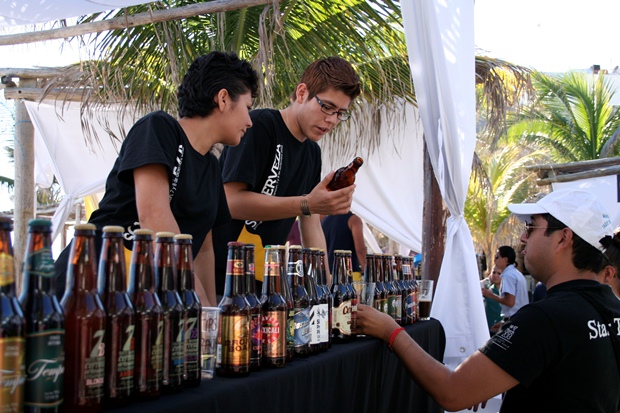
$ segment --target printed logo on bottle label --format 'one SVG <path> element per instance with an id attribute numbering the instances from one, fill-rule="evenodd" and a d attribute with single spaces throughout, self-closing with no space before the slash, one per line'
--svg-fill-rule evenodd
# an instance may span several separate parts
<path id="1" fill-rule="evenodd" d="M 28 334 L 26 344 L 26 380 L 24 404 L 27 406 L 48 408 L 52 408 L 61 404 L 63 400 L 64 358 L 64 339 L 65 331 L 61 329 L 55 329 Z"/>
<path id="2" fill-rule="evenodd" d="M 333 328 L 338 330 L 344 335 L 351 335 L 351 302 L 352 301 L 348 300 L 343 302 L 337 307 L 333 309 Z"/>
<path id="3" fill-rule="evenodd" d="M 50 278 L 54 276 L 54 262 L 52 256 L 52 252 L 51 248 L 47 247 L 47 248 L 44 247 L 35 251 L 30 255 L 28 265 L 30 265 L 30 274 L 32 275 L 39 276 L 45 278 Z"/>
<path id="4" fill-rule="evenodd" d="M 286 313 L 283 311 L 267 311 L 263 317 L 262 325 L 263 343 L 263 357 L 276 358 L 284 357 L 286 353 L 286 335 L 283 327 L 286 325 Z"/>
<path id="5" fill-rule="evenodd" d="M 222 315 L 221 320 L 221 358 L 218 353 L 218 359 L 221 360 L 221 364 L 231 366 L 241 366 L 249 364 L 250 354 L 250 349 L 249 338 L 250 330 L 249 317 L 245 316 L 231 315 Z"/>
<path id="6" fill-rule="evenodd" d="M 25 341 L 22 337 L 0 338 L 0 406 L 3 412 L 22 412 L 24 392 L 24 386 L 26 379 L 24 364 L 25 352 Z"/>

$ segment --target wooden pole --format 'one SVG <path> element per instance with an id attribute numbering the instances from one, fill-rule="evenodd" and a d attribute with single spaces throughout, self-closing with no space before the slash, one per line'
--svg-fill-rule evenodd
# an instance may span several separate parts
<path id="1" fill-rule="evenodd" d="M 11 45 L 29 43 L 54 39 L 61 39 L 110 30 L 118 30 L 153 23 L 187 18 L 201 15 L 240 9 L 275 2 L 272 0 L 217 0 L 164 10 L 157 10 L 105 20 L 56 29 L 0 36 L 0 45 Z"/>
<path id="2" fill-rule="evenodd" d="M 14 255 L 17 268 L 21 268 L 26 248 L 28 222 L 35 217 L 35 194 L 34 171 L 34 129 L 23 99 L 18 99 L 15 106 L 16 116 L 14 154 L 16 183 L 15 187 L 14 224 Z M 22 81 L 26 87 L 35 85 L 36 81 L 32 79 L 26 79 Z M 21 271 L 17 271 L 16 284 L 19 290 L 21 284 Z"/>
<path id="3" fill-rule="evenodd" d="M 422 252 L 422 279 L 434 280 L 434 289 L 436 289 L 437 283 L 445 249 L 445 211 L 443 205 L 443 201 L 439 187 L 433 171 L 428 152 L 426 142 L 424 142 L 424 194 L 423 217 Z"/>

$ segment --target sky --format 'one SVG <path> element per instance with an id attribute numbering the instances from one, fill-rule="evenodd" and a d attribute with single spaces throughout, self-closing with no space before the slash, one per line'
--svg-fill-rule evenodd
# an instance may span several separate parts
<path id="1" fill-rule="evenodd" d="M 620 16 L 620 0 L 475 0 L 474 13 L 474 29 L 477 54 L 503 59 L 513 63 L 545 72 L 560 72 L 589 69 L 595 63 L 611 72 L 616 65 L 620 65 L 620 47 L 616 47 L 617 16 Z M 77 45 L 64 43 L 60 41 L 50 41 L 16 46 L 0 46 L 0 67 L 62 66 L 79 61 L 80 55 Z M 0 149 L 0 175 L 14 177 L 13 166 L 6 161 Z M 12 202 L 6 190 L 0 188 L 0 212 L 12 208 Z M 0 146 L 6 140 L 7 136 L 0 136 Z M 0 135 L 5 126 L 0 124 Z M 9 33 L 0 29 L 0 35 Z"/>

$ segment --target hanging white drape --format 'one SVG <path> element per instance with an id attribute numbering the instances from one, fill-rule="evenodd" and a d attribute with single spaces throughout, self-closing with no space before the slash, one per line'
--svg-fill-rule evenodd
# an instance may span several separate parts
<path id="1" fill-rule="evenodd" d="M 431 316 L 441 321 L 446 333 L 447 341 L 444 360 L 449 365 L 457 364 L 471 354 L 489 338 L 472 238 L 463 216 L 468 184 L 476 138 L 475 131 L 475 83 L 473 13 L 474 2 L 458 0 L 406 0 L 401 3 L 407 43 L 415 90 L 427 146 L 434 172 L 446 204 L 451 214 L 448 220 L 446 246 L 432 308 Z"/>

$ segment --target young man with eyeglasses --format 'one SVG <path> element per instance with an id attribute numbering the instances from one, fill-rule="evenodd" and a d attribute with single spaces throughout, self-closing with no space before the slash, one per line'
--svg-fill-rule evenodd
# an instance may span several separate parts
<path id="1" fill-rule="evenodd" d="M 502 322 L 506 321 L 522 307 L 529 303 L 527 288 L 527 282 L 525 278 L 516 266 L 516 252 L 511 246 L 500 246 L 494 257 L 494 263 L 496 268 L 501 271 L 502 281 L 499 294 L 494 293 L 488 289 L 483 289 L 482 293 L 485 298 L 493 300 L 499 303 L 501 307 Z M 491 327 L 491 331 L 496 331 L 500 327 L 499 323 Z"/>
<path id="2" fill-rule="evenodd" d="M 225 191 L 233 221 L 227 228 L 219 228 L 216 234 L 216 277 L 218 294 L 223 292 L 226 260 L 226 245 L 229 240 L 255 244 L 255 255 L 257 263 L 262 263 L 264 246 L 285 244 L 292 225 L 298 216 L 303 246 L 326 248 L 325 240 L 320 221 L 320 215 L 344 214 L 349 211 L 355 186 L 329 192 L 326 187 L 334 173 L 329 174 L 321 181 L 321 151 L 317 142 L 341 122 L 349 119 L 351 103 L 360 93 L 360 81 L 350 63 L 338 57 L 328 57 L 314 62 L 306 69 L 291 96 L 291 104 L 283 110 L 265 109 L 254 110 L 251 114 L 253 127 L 249 129 L 238 146 L 225 148 L 220 159 Z M 256 265 L 256 279 L 260 282 L 263 278 L 263 265 Z"/>
<path id="3" fill-rule="evenodd" d="M 508 208 L 522 220 L 531 224 L 521 237 L 525 264 L 534 278 L 544 283 L 548 289 L 547 298 L 523 307 L 506 322 L 497 334 L 453 371 L 427 354 L 409 335 L 403 334 L 392 318 L 368 306 L 358 305 L 358 332 L 384 339 L 401 360 L 414 380 L 448 411 L 458 411 L 479 404 L 505 391 L 500 413 L 520 412 L 537 413 L 606 413 L 617 412 L 620 402 L 620 302 L 609 288 L 597 281 L 597 274 L 609 263 L 602 251 L 612 243 L 613 230 L 610 216 L 596 196 L 580 190 L 558 190 L 549 194 L 534 204 L 511 204 Z"/>

